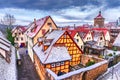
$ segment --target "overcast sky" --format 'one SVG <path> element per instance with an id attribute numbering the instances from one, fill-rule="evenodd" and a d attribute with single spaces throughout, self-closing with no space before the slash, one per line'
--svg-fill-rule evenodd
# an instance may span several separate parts
<path id="1" fill-rule="evenodd" d="M 16 19 L 17 19 L 16 24 L 27 25 L 31 22 L 32 22 L 34 18 L 38 19 L 44 17 L 48 15 L 50 15 L 57 24 L 58 26 L 67 25 L 71 25 L 75 24 L 77 25 L 81 24 L 86 23 L 92 24 L 94 17 L 96 17 L 99 11 L 101 10 L 102 12 L 102 14 L 106 21 L 112 21 L 110 22 L 116 21 L 117 18 L 120 17 L 120 0 L 0 0 L 0 18 L 1 18 L 7 13 L 14 15 Z"/>

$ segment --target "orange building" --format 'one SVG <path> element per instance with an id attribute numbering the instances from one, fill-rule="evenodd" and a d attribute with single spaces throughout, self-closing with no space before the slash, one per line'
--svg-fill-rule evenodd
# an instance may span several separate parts
<path id="1" fill-rule="evenodd" d="M 33 48 L 35 55 L 34 53 L 34 58 L 36 69 L 38 73 L 42 79 L 43 80 L 45 74 L 45 70 L 43 69 L 48 68 L 50 69 L 58 75 L 60 74 L 58 73 L 68 73 L 70 70 L 70 66 L 74 66 L 80 64 L 81 56 L 82 52 L 78 45 L 77 45 L 67 31 L 61 30 L 53 30 L 55 31 L 48 32 L 43 38 L 39 38 L 38 41 L 39 41 Z"/>
<path id="2" fill-rule="evenodd" d="M 102 14 L 101 16 L 101 11 L 99 11 L 99 13 L 97 17 L 95 18 L 94 19 L 94 26 L 103 27 L 104 27 L 104 22 L 105 18 L 103 18 Z"/>

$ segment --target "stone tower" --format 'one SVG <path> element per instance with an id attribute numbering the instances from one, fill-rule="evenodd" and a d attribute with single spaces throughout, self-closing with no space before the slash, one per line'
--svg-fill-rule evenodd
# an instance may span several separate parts
<path id="1" fill-rule="evenodd" d="M 104 22 L 105 18 L 103 18 L 102 14 L 101 16 L 101 11 L 99 11 L 99 13 L 97 17 L 95 18 L 94 19 L 94 26 L 98 26 L 99 28 L 104 27 Z"/>

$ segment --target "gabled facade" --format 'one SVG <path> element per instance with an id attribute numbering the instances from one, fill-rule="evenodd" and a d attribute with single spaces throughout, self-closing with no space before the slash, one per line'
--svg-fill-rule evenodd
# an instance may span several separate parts
<path id="1" fill-rule="evenodd" d="M 77 32 L 74 37 L 75 40 L 78 45 L 83 52 L 84 49 L 84 43 L 82 39 L 78 33 L 79 32 Z"/>
<path id="2" fill-rule="evenodd" d="M 84 43 L 82 39 L 78 33 L 78 31 L 76 30 L 70 30 L 72 31 L 68 31 L 71 36 L 77 44 L 82 51 L 84 50 Z"/>
<path id="3" fill-rule="evenodd" d="M 26 45 L 26 40 L 24 32 L 25 32 L 27 28 L 24 26 L 19 26 L 15 27 L 12 31 L 12 35 L 14 38 L 14 42 L 16 47 L 25 47 Z"/>
<path id="4" fill-rule="evenodd" d="M 33 52 L 32 48 L 34 44 L 36 44 L 39 37 L 41 37 L 51 30 L 53 29 L 57 29 L 57 26 L 56 25 L 50 16 L 46 16 L 46 17 L 36 20 L 36 19 L 33 20 L 35 21 L 28 25 L 30 26 L 27 27 L 30 27 L 26 30 L 25 35 L 26 33 L 26 38 L 28 42 L 27 44 L 28 48 L 28 53 L 32 61 L 34 62 L 33 57 Z"/>
<path id="5" fill-rule="evenodd" d="M 80 64 L 81 57 L 80 57 L 82 53 L 81 49 L 79 47 L 67 31 L 61 30 L 55 30 L 51 32 L 46 34 L 43 38 L 39 38 L 39 42 L 33 47 L 34 53 L 35 51 L 34 57 L 36 68 L 38 72 L 38 73 L 42 79 L 43 80 L 44 80 L 43 77 L 44 79 L 45 72 L 41 72 L 46 68 L 50 69 L 58 75 L 60 75 L 60 73 L 68 73 L 70 69 L 70 66 L 74 66 Z"/>
<path id="6" fill-rule="evenodd" d="M 110 42 L 110 33 L 108 29 L 104 28 L 93 28 L 92 31 L 95 31 L 102 32 L 105 39 L 105 46 L 108 46 Z"/>
<path id="7" fill-rule="evenodd" d="M 80 35 L 84 42 L 91 41 L 93 40 L 92 33 L 90 30 L 82 30 L 77 33 Z"/>
<path id="8" fill-rule="evenodd" d="M 93 33 L 93 41 L 97 42 L 94 44 L 97 46 L 104 47 L 105 45 L 105 38 L 103 32 L 95 31 Z"/>

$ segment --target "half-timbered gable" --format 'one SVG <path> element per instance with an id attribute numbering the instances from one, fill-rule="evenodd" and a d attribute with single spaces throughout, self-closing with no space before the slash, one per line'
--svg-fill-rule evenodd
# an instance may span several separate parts
<path id="1" fill-rule="evenodd" d="M 57 75 L 60 72 L 65 73 L 69 72 L 70 66 L 74 66 L 80 64 L 80 57 L 82 53 L 81 49 L 78 46 L 72 38 L 67 31 L 61 30 L 54 30 L 52 31 L 47 33 L 43 38 L 39 38 L 38 41 L 38 42 L 33 48 L 33 49 L 35 53 L 35 55 L 37 55 L 40 61 L 39 61 L 42 65 L 43 63 L 44 68 L 48 68 L 55 72 Z M 35 59 L 35 63 L 37 62 L 35 58 L 34 61 Z M 39 65 L 38 67 L 40 67 Z"/>

